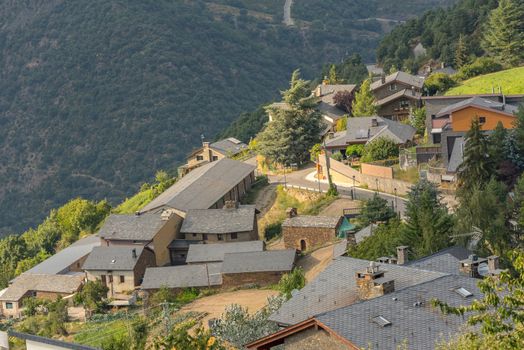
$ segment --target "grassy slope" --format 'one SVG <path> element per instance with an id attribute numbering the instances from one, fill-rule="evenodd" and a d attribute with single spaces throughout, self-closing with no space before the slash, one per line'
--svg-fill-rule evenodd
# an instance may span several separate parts
<path id="1" fill-rule="evenodd" d="M 499 86 L 500 86 L 505 94 L 520 94 L 524 93 L 524 67 L 520 67 L 480 76 L 464 81 L 461 85 L 451 89 L 445 94 L 448 95 L 477 94 L 480 93 L 491 93 L 493 86 L 497 91 Z"/>

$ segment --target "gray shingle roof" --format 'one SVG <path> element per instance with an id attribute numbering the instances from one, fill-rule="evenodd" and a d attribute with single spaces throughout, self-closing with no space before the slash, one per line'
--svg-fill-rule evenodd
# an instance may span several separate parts
<path id="1" fill-rule="evenodd" d="M 296 256 L 296 251 L 293 249 L 288 249 L 284 250 L 273 250 L 257 252 L 233 253 L 225 254 L 222 266 L 222 273 L 232 274 L 236 273 L 257 272 L 282 271 L 288 271 L 292 270 Z"/>
<path id="2" fill-rule="evenodd" d="M 211 207 L 234 187 L 255 170 L 256 167 L 243 162 L 232 160 L 228 158 L 223 159 L 204 165 L 190 172 L 161 194 L 155 199 L 144 207 L 141 211 L 146 212 L 165 206 L 175 208 L 183 211 L 187 211 L 191 209 L 207 209 Z"/>
<path id="3" fill-rule="evenodd" d="M 98 234 L 102 238 L 114 240 L 128 240 L 147 241 L 151 240 L 166 222 L 162 219 L 160 214 L 152 213 L 146 213 L 141 215 L 127 214 L 113 214 L 108 217 L 99 231 Z"/>
<path id="4" fill-rule="evenodd" d="M 84 263 L 82 268 L 85 270 L 104 270 L 127 271 L 132 271 L 136 265 L 136 264 L 144 249 L 142 246 L 103 246 L 94 248 L 93 250 Z M 132 250 L 136 250 L 136 258 L 133 257 Z"/>
<path id="5" fill-rule="evenodd" d="M 229 138 L 223 139 L 216 142 L 210 144 L 210 148 L 214 149 L 218 151 L 227 156 L 230 155 L 235 155 L 248 148 L 248 146 L 244 143 L 235 138 L 231 137 Z"/>
<path id="6" fill-rule="evenodd" d="M 84 275 L 59 275 L 37 274 L 26 274 L 24 273 L 16 278 L 14 281 L 2 295 L 0 300 L 5 301 L 19 301 L 28 291 L 35 291 L 56 293 L 71 294 L 75 293 L 83 283 Z"/>
<path id="7" fill-rule="evenodd" d="M 230 209 L 226 208 L 220 209 L 198 209 L 188 210 L 180 231 L 182 233 L 196 233 L 219 234 L 238 232 L 248 232 L 253 230 L 256 216 L 256 210 L 254 206 L 241 206 L 238 208 Z"/>
<path id="8" fill-rule="evenodd" d="M 376 116 L 371 117 L 360 117 L 348 118 L 347 129 L 345 132 L 340 132 L 336 133 L 334 138 L 326 141 L 327 147 L 340 147 L 357 143 L 366 143 L 378 137 L 386 137 L 390 138 L 399 144 L 403 144 L 410 140 L 412 140 L 416 131 L 412 126 Z M 377 122 L 377 126 L 372 126 L 372 121 L 375 118 Z"/>
<path id="9" fill-rule="evenodd" d="M 308 227 L 315 228 L 330 228 L 335 229 L 340 221 L 341 217 L 316 216 L 303 216 L 299 215 L 294 217 L 285 219 L 281 226 L 286 227 L 295 227 L 310 228 Z"/>
<path id="10" fill-rule="evenodd" d="M 378 226 L 374 224 L 371 224 L 363 228 L 355 233 L 355 240 L 357 244 L 361 242 L 366 238 L 370 236 L 371 236 L 374 231 Z"/>
<path id="11" fill-rule="evenodd" d="M 211 263 L 209 264 L 193 264 L 189 265 L 149 268 L 146 269 L 143 281 L 141 288 L 146 290 L 149 289 L 158 289 L 162 287 L 175 288 L 200 287 L 205 287 L 209 285 L 222 285 L 221 267 L 222 263 Z"/>
<path id="12" fill-rule="evenodd" d="M 86 237 L 79 240 L 68 247 L 62 250 L 25 272 L 27 274 L 59 274 L 66 273 L 69 267 L 77 261 L 86 256 L 91 252 L 93 248 L 100 246 L 101 242 L 100 238 L 96 235 L 93 235 Z"/>
<path id="13" fill-rule="evenodd" d="M 497 102 L 476 96 L 450 105 L 445 107 L 438 112 L 436 116 L 440 117 L 451 114 L 455 111 L 471 106 L 485 108 L 495 110 L 499 112 L 504 113 L 512 115 L 518 111 L 518 107 L 513 105 L 507 104 L 505 105 L 499 102 Z M 504 107 L 504 109 L 501 108 Z"/>
<path id="14" fill-rule="evenodd" d="M 52 348 L 56 347 L 59 349 L 84 350 L 96 350 L 100 349 L 89 346 L 72 343 L 67 342 L 55 339 L 47 338 L 39 336 L 18 332 L 9 329 L 8 333 L 9 337 L 14 337 L 23 340 L 30 341 L 42 344 L 46 344 L 52 346 Z"/>
<path id="15" fill-rule="evenodd" d="M 426 257 L 416 260 L 408 262 L 407 266 L 415 268 L 440 272 L 451 274 L 459 274 L 459 264 L 461 260 L 467 259 L 471 252 L 465 248 L 456 246 L 445 249 Z"/>
<path id="16" fill-rule="evenodd" d="M 465 143 L 464 137 L 459 137 L 457 138 L 456 138 L 454 143 L 452 152 L 449 161 L 447 170 L 452 173 L 456 172 L 459 167 L 462 163 L 464 159 L 463 153 L 464 149 Z"/>
<path id="17" fill-rule="evenodd" d="M 404 72 L 399 71 L 399 72 L 394 73 L 387 76 L 383 85 L 380 79 L 374 82 L 370 85 L 371 90 L 375 90 L 383 86 L 395 81 L 403 83 L 410 86 L 414 86 L 421 89 L 424 83 L 424 79 Z"/>
<path id="18" fill-rule="evenodd" d="M 433 308 L 430 304 L 431 299 L 437 299 L 454 306 L 466 305 L 471 303 L 474 299 L 482 296 L 477 286 L 478 280 L 454 275 L 448 275 L 409 287 L 384 296 L 358 303 L 316 316 L 318 320 L 349 341 L 359 347 L 364 348 L 371 346 L 374 350 L 395 349 L 406 340 L 408 349 L 434 349 L 437 341 L 449 339 L 453 335 L 459 332 L 464 322 L 464 318 L 453 315 L 444 316 L 438 308 Z M 462 297 L 453 290 L 459 287 L 463 287 L 473 293 L 473 297 L 467 298 Z M 377 316 L 381 316 L 392 324 L 385 326 L 380 326 L 371 320 Z"/>
<path id="19" fill-rule="evenodd" d="M 319 314 L 355 303 L 359 301 L 355 278 L 355 273 L 363 270 L 369 265 L 370 261 L 346 257 L 338 257 L 322 272 L 313 280 L 286 302 L 282 306 L 277 312 L 270 316 L 270 320 L 283 324 L 292 325 Z M 386 271 L 384 278 L 395 279 L 395 289 L 399 290 L 444 276 L 444 273 L 416 269 L 404 266 L 384 264 L 379 266 Z"/>
<path id="20" fill-rule="evenodd" d="M 245 242 L 224 243 L 208 244 L 191 244 L 188 251 L 186 261 L 188 263 L 220 262 L 224 261 L 224 255 L 228 253 L 255 252 L 264 250 L 264 241 L 247 241 Z"/>
<path id="21" fill-rule="evenodd" d="M 387 104 L 400 98 L 404 97 L 417 100 L 421 98 L 422 94 L 419 92 L 414 92 L 410 89 L 404 89 L 377 101 L 374 103 L 378 106 L 381 106 Z"/>

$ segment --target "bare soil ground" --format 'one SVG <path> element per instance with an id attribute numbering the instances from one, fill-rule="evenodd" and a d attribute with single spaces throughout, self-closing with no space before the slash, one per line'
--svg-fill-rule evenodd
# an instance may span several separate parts
<path id="1" fill-rule="evenodd" d="M 219 318 L 223 313 L 226 307 L 231 304 L 238 304 L 249 309 L 249 313 L 254 313 L 266 305 L 267 298 L 278 294 L 278 292 L 274 290 L 264 290 L 251 289 L 247 290 L 242 290 L 222 293 L 198 299 L 184 307 L 179 311 L 184 312 L 194 311 L 199 312 L 206 312 L 207 316 L 202 319 L 203 325 L 206 329 L 208 326 L 208 321 L 213 318 Z"/>
<path id="2" fill-rule="evenodd" d="M 361 206 L 362 203 L 359 201 L 354 201 L 349 199 L 341 198 L 336 200 L 323 210 L 320 214 L 322 216 L 338 217 L 343 215 L 343 210 L 348 208 L 352 208 Z"/>
<path id="3" fill-rule="evenodd" d="M 310 254 L 300 258 L 297 263 L 298 266 L 302 267 L 305 273 L 305 276 L 308 283 L 313 279 L 320 273 L 331 263 L 333 256 L 333 244 L 316 250 Z"/>

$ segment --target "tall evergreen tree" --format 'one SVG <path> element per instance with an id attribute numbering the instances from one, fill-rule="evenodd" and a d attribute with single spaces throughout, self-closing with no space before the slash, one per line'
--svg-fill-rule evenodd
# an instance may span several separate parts
<path id="1" fill-rule="evenodd" d="M 337 74 L 337 69 L 336 65 L 332 64 L 329 71 L 329 75 L 328 80 L 329 80 L 329 84 L 338 84 L 339 82 L 339 80 Z"/>
<path id="2" fill-rule="evenodd" d="M 290 85 L 289 89 L 281 92 L 282 97 L 284 101 L 294 108 L 307 108 L 312 107 L 313 103 L 313 99 L 311 95 L 310 82 L 301 78 L 299 68 L 293 72 L 290 82 Z"/>
<path id="3" fill-rule="evenodd" d="M 474 184 L 478 184 L 482 185 L 488 182 L 494 171 L 492 161 L 489 152 L 488 141 L 486 136 L 482 131 L 478 118 L 476 118 L 472 121 L 470 129 L 465 136 L 464 159 L 458 170 L 459 184 L 461 188 L 468 189 L 472 188 Z"/>
<path id="4" fill-rule="evenodd" d="M 500 0 L 499 5 L 496 9 L 492 10 L 487 24 L 485 30 L 482 44 L 484 49 L 491 55 L 495 57 L 504 63 L 511 65 L 519 64 L 524 58 L 524 0 Z"/>
<path id="5" fill-rule="evenodd" d="M 356 94 L 352 106 L 352 112 L 354 117 L 372 116 L 377 113 L 377 108 L 374 103 L 375 101 L 374 95 L 371 92 L 370 87 L 371 83 L 371 79 L 369 78 L 364 81 L 359 90 Z"/>
<path id="6" fill-rule="evenodd" d="M 456 68 L 460 68 L 466 64 L 468 63 L 468 52 L 465 40 L 463 35 L 461 34 L 456 45 L 455 54 L 455 66 Z"/>
<path id="7" fill-rule="evenodd" d="M 439 193 L 434 184 L 424 180 L 413 186 L 408 195 L 408 202 L 406 208 L 406 235 L 412 243 L 411 248 L 417 257 L 426 256 L 444 248 L 449 245 L 449 237 L 452 231 L 453 223 L 452 217 L 448 212 L 446 207 L 440 202 Z"/>
<path id="8" fill-rule="evenodd" d="M 516 115 L 517 119 L 514 131 L 514 135 L 516 143 L 516 145 L 518 149 L 523 151 L 524 153 L 524 106 L 522 105 L 521 105 Z"/>
<path id="9" fill-rule="evenodd" d="M 499 121 L 493 133 L 489 137 L 489 143 L 490 155 L 492 160 L 497 167 L 502 161 L 506 159 L 505 154 L 505 147 L 504 143 L 507 136 L 507 131 L 504 127 L 501 121 Z"/>

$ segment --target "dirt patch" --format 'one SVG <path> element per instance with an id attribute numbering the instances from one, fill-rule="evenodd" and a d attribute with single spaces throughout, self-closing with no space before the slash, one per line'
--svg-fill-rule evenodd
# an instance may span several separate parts
<path id="1" fill-rule="evenodd" d="M 311 253 L 303 257 L 298 260 L 297 265 L 298 266 L 302 267 L 305 273 L 306 280 L 309 282 L 313 279 L 327 267 L 331 262 L 333 258 L 333 245 L 331 245 L 326 247 L 318 249 Z"/>
<path id="2" fill-rule="evenodd" d="M 345 209 L 359 207 L 363 204 L 359 201 L 350 200 L 350 199 L 341 198 L 336 200 L 324 209 L 320 214 L 322 216 L 338 217 L 343 215 L 343 210 Z"/>
<path id="3" fill-rule="evenodd" d="M 259 218 L 262 218 L 269 210 L 273 205 L 275 201 L 276 197 L 276 189 L 277 185 L 271 184 L 261 189 L 257 196 L 255 200 L 255 204 L 256 208 L 260 211 Z"/>
<path id="4" fill-rule="evenodd" d="M 194 311 L 208 313 L 202 320 L 204 328 L 208 328 L 208 321 L 213 318 L 219 318 L 223 313 L 226 307 L 231 304 L 238 304 L 249 309 L 249 313 L 254 313 L 266 305 L 268 297 L 278 295 L 278 291 L 272 290 L 262 290 L 252 289 L 248 290 L 242 290 L 231 292 L 227 292 L 214 295 L 198 299 L 184 307 L 179 311 L 184 312 Z"/>

